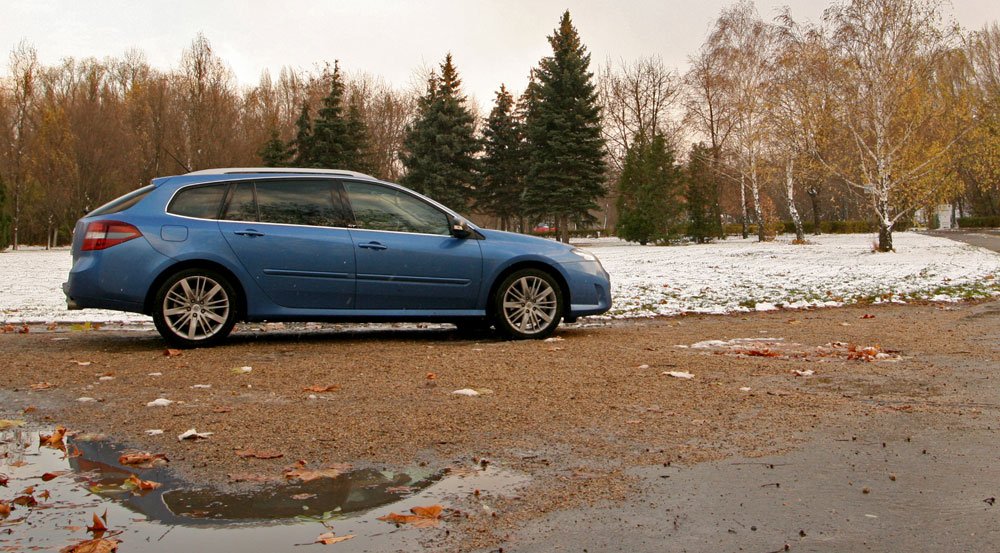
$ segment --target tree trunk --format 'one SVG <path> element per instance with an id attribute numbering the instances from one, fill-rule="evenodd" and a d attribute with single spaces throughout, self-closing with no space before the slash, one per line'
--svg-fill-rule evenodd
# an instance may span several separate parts
<path id="1" fill-rule="evenodd" d="M 814 188 L 810 188 L 808 192 L 810 197 L 812 210 L 814 227 L 813 234 L 817 236 L 821 234 L 821 226 L 817 202 L 818 191 Z"/>
<path id="2" fill-rule="evenodd" d="M 559 240 L 565 244 L 569 244 L 568 215 L 561 215 L 557 217 L 557 221 Z"/>
<path id="3" fill-rule="evenodd" d="M 892 232 L 893 222 L 891 218 L 891 214 L 889 202 L 887 194 L 883 194 L 878 199 L 876 205 L 876 210 L 879 217 L 879 233 L 878 252 L 888 252 L 893 251 L 892 236 Z"/>
<path id="4" fill-rule="evenodd" d="M 756 161 L 751 161 L 751 193 L 754 204 L 754 208 L 757 225 L 758 242 L 766 242 L 765 223 L 764 215 L 761 203 L 759 181 L 758 183 L 756 168 Z"/>
<path id="5" fill-rule="evenodd" d="M 794 161 L 790 158 L 786 164 L 786 193 L 789 211 L 795 230 L 797 243 L 805 243 L 804 232 L 801 218 L 796 208 L 794 201 L 794 178 L 793 174 L 794 168 Z"/>
<path id="6" fill-rule="evenodd" d="M 741 174 L 740 179 L 740 187 L 741 209 L 742 238 L 746 239 L 749 235 L 748 222 L 748 212 L 746 202 L 746 190 L 744 177 Z"/>

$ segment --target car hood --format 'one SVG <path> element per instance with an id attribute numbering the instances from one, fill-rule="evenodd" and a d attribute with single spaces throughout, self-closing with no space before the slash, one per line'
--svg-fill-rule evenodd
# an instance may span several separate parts
<path id="1" fill-rule="evenodd" d="M 567 253 L 573 249 L 573 246 L 564 244 L 553 240 L 527 235 L 496 230 L 478 229 L 487 241 L 494 241 L 516 244 L 532 248 L 535 253 L 551 255 Z"/>

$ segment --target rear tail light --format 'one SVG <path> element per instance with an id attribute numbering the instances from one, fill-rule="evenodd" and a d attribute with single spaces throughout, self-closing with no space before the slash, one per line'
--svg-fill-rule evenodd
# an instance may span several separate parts
<path id="1" fill-rule="evenodd" d="M 133 225 L 117 221 L 97 221 L 89 223 L 86 229 L 82 247 L 83 251 L 103 250 L 142 236 L 141 232 Z"/>

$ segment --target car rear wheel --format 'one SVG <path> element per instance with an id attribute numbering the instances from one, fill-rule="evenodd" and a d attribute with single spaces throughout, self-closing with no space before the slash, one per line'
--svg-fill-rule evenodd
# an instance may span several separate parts
<path id="1" fill-rule="evenodd" d="M 223 341 L 231 333 L 237 318 L 236 291 L 226 278 L 216 272 L 205 269 L 189 269 L 177 273 L 166 280 L 158 290 L 153 315 L 155 326 L 163 338 L 172 345 L 185 348 L 211 346 Z"/>
<path id="2" fill-rule="evenodd" d="M 559 324 L 564 308 L 563 293 L 558 283 L 549 273 L 534 269 L 523 269 L 510 274 L 499 286 L 493 300 L 495 326 L 501 334 L 514 339 L 540 339 L 550 336 Z"/>

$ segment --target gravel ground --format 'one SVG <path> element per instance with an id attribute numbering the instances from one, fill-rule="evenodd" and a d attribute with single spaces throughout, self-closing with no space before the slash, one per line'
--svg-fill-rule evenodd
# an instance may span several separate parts
<path id="1" fill-rule="evenodd" d="M 231 473 L 280 476 L 282 467 L 299 458 L 317 466 L 329 463 L 404 466 L 422 462 L 438 466 L 459 459 L 484 458 L 533 476 L 532 484 L 515 498 L 496 498 L 497 517 L 469 517 L 436 546 L 461 549 L 498 543 L 512 527 L 551 511 L 622 498 L 634 492 L 628 468 L 665 463 L 687 464 L 735 455 L 759 457 L 788 451 L 825 419 L 893 410 L 930 411 L 942 408 L 927 400 L 947 392 L 947 374 L 922 358 L 932 353 L 955 352 L 983 355 L 981 342 L 970 343 L 950 331 L 973 304 L 868 306 L 723 316 L 694 316 L 569 327 L 559 332 L 556 341 L 500 342 L 488 335 L 464 336 L 449 330 L 241 329 L 225 346 L 168 356 L 155 333 L 36 326 L 25 334 L 1 333 L 0 419 L 26 417 L 40 423 L 65 425 L 72 431 L 103 433 L 120 442 L 170 457 L 170 465 L 182 478 L 232 487 Z M 705 340 L 784 338 L 782 349 L 768 349 L 778 342 L 750 345 L 741 355 L 699 348 L 680 347 Z M 870 355 L 815 349 L 838 341 L 889 352 L 886 360 L 865 361 Z M 234 452 L 241 449 L 278 450 L 285 456 L 275 460 L 241 459 Z M 179 442 L 175 436 L 191 428 L 214 434 L 205 442 Z M 465 387 L 480 391 L 479 397 L 456 396 L 451 392 Z M 145 406 L 160 397 L 177 402 L 165 407 Z M 663 375 L 665 371 L 689 372 L 691 380 Z M 334 386 L 336 391 L 317 393 L 304 388 Z M 794 370 L 815 370 L 813 376 L 797 377 Z M 162 436 L 146 436 L 148 429 L 163 429 Z"/>

